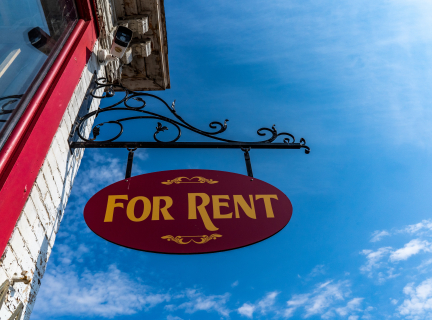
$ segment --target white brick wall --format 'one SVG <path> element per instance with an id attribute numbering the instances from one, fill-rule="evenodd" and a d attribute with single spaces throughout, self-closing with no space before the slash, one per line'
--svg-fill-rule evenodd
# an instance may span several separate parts
<path id="1" fill-rule="evenodd" d="M 85 114 L 88 110 L 80 110 L 84 97 L 93 75 L 94 70 L 98 72 L 98 77 L 104 77 L 104 69 L 99 66 L 95 55 L 92 56 L 83 73 L 52 142 L 48 153 L 20 217 L 5 251 L 0 260 L 0 285 L 7 279 L 17 276 L 21 276 L 21 271 L 27 271 L 32 279 L 30 284 L 25 284 L 21 282 L 11 286 L 4 302 L 0 309 L 0 320 L 7 320 L 16 309 L 20 302 L 24 302 L 24 310 L 21 319 L 29 319 L 35 302 L 36 298 L 55 239 L 73 183 L 83 155 L 83 149 L 75 149 L 73 154 L 70 153 L 67 141 L 72 125 L 78 114 Z M 93 99 L 90 110 L 95 110 L 99 105 L 101 99 Z M 87 136 L 89 135 L 93 122 L 89 120 L 84 130 Z M 102 95 L 103 88 L 99 90 L 96 95 Z"/>

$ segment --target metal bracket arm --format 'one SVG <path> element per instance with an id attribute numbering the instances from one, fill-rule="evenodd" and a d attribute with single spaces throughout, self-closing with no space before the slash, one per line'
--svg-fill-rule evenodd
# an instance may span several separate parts
<path id="1" fill-rule="evenodd" d="M 129 153 L 128 154 L 127 168 L 126 169 L 125 179 L 127 179 L 131 177 L 132 169 L 133 162 L 134 152 L 137 148 L 133 148 L 133 149 L 128 148 Z"/>
<path id="2" fill-rule="evenodd" d="M 88 113 L 76 121 L 69 136 L 69 145 L 71 149 L 80 148 L 127 148 L 129 152 L 125 179 L 131 177 L 134 152 L 137 148 L 192 148 L 241 149 L 244 153 L 248 176 L 253 177 L 252 169 L 249 152 L 251 148 L 256 149 L 304 149 L 306 154 L 310 154 L 310 148 L 306 145 L 306 141 L 302 137 L 298 143 L 292 134 L 285 132 L 277 132 L 275 124 L 270 128 L 263 127 L 257 130 L 257 134 L 266 139 L 259 141 L 240 141 L 223 138 L 219 135 L 226 131 L 228 119 L 223 122 L 214 121 L 209 124 L 210 131 L 202 130 L 190 124 L 181 117 L 176 110 L 175 101 L 170 105 L 163 99 L 150 93 L 130 91 L 120 84 L 107 83 L 105 78 L 99 78 L 92 83 L 89 95 L 96 99 L 112 98 L 115 94 L 114 87 L 125 92 L 125 97 L 119 101 L 107 106 Z M 118 141 L 124 131 L 124 124 L 132 120 L 158 120 L 156 130 L 153 135 L 154 141 Z M 109 114 L 118 115 L 119 111 L 132 116 L 120 118 L 116 115 L 114 119 L 98 123 L 93 127 L 92 132 L 93 137 L 86 137 L 82 135 L 86 122 L 91 118 L 95 118 L 102 114 L 105 116 Z M 146 102 L 143 97 L 154 99 L 162 103 L 169 113 L 170 117 L 146 110 Z M 214 141 L 204 142 L 179 142 L 183 128 L 198 135 Z M 109 127 L 109 125 L 116 127 L 116 132 L 108 131 L 112 138 L 101 141 L 96 141 L 103 128 Z M 175 138 L 168 141 L 159 139 L 168 129 L 173 127 L 177 134 Z M 101 96 L 95 95 L 96 90 L 105 88 L 105 93 Z M 76 134 L 81 141 L 73 141 Z M 283 142 L 274 142 L 280 137 Z"/>

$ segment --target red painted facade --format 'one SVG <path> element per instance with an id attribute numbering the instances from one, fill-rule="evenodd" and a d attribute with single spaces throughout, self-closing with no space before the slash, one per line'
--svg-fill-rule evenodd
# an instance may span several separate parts
<path id="1" fill-rule="evenodd" d="M 23 115 L 9 137 L 0 154 L 0 252 L 3 253 L 10 238 L 19 217 L 28 198 L 39 171 L 44 161 L 52 141 L 84 68 L 88 61 L 99 33 L 93 0 L 78 0 L 77 5 L 80 18 L 54 63 L 36 92 Z"/>

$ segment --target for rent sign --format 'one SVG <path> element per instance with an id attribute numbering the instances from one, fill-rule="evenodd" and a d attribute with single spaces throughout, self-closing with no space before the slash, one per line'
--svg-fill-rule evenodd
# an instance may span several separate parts
<path id="1" fill-rule="evenodd" d="M 280 190 L 265 182 L 242 175 L 220 171 L 206 170 L 172 170 L 141 175 L 117 182 L 101 190 L 90 199 L 84 210 L 84 218 L 91 230 L 104 239 L 119 245 L 139 250 L 163 253 L 187 254 L 216 252 L 243 247 L 263 240 L 279 232 L 290 220 L 292 213 L 292 206 L 290 201 Z"/>

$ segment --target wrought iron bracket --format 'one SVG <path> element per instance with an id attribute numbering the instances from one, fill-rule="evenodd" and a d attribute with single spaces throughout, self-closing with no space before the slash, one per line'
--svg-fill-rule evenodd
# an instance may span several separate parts
<path id="1" fill-rule="evenodd" d="M 129 150 L 128 157 L 127 166 L 126 170 L 125 179 L 127 179 L 131 177 L 133 161 L 134 154 L 134 150 L 135 152 L 137 148 L 132 148 L 134 149 L 127 148 L 128 152 Z"/>
<path id="2" fill-rule="evenodd" d="M 247 170 L 248 176 L 249 176 L 253 178 L 253 174 L 252 170 L 251 161 L 250 157 L 249 152 L 251 148 L 243 148 L 242 146 L 241 150 L 244 152 L 244 156 Z"/>
<path id="3" fill-rule="evenodd" d="M 209 124 L 211 131 L 207 131 L 199 129 L 185 121 L 178 113 L 175 107 L 175 101 L 170 105 L 163 99 L 153 94 L 128 90 L 120 84 L 107 83 L 106 78 L 99 78 L 92 83 L 89 94 L 92 98 L 101 99 L 112 98 L 115 94 L 114 86 L 125 92 L 125 97 L 114 104 L 92 111 L 77 119 L 69 136 L 69 145 L 71 149 L 80 148 L 125 148 L 129 150 L 126 178 L 131 176 L 133 157 L 134 151 L 138 148 L 209 148 L 232 149 L 241 149 L 244 154 L 248 175 L 253 177 L 252 169 L 249 152 L 252 149 L 304 149 L 307 155 L 311 149 L 306 145 L 306 141 L 302 138 L 297 142 L 292 134 L 285 132 L 277 132 L 275 124 L 270 128 L 263 127 L 257 130 L 257 135 L 268 138 L 260 141 L 240 141 L 223 138 L 219 135 L 227 130 L 228 118 L 224 122 L 214 121 Z M 157 120 L 156 130 L 153 135 L 153 141 L 118 141 L 124 131 L 124 123 L 133 120 L 149 120 Z M 133 114 L 129 117 L 117 118 L 96 124 L 92 129 L 92 137 L 86 138 L 84 132 L 86 121 L 99 115 L 109 113 L 114 115 L 120 111 L 127 111 Z M 146 102 L 143 97 L 155 99 L 163 104 L 170 113 L 171 117 L 164 116 L 160 114 L 146 110 Z M 179 142 L 183 128 L 189 131 L 214 140 L 209 142 Z M 96 141 L 102 130 L 109 124 L 117 126 L 117 130 L 108 140 Z M 159 139 L 163 132 L 169 130 L 168 126 L 173 127 L 178 131 L 175 138 L 168 141 Z M 97 90 L 102 88 L 106 91 L 100 96 L 95 95 Z M 280 136 L 283 142 L 274 142 Z M 77 134 L 80 141 L 73 141 Z M 140 105 L 133 106 L 132 101 Z"/>

